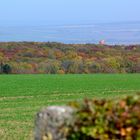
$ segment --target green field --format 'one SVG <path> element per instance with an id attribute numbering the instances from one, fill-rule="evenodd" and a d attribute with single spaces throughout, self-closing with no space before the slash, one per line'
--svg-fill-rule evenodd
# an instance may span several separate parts
<path id="1" fill-rule="evenodd" d="M 34 117 L 37 111 L 41 108 L 45 106 L 66 104 L 68 102 L 72 100 L 80 100 L 86 97 L 91 98 L 89 97 L 98 98 L 115 98 L 123 96 L 130 94 L 134 94 L 140 92 L 140 74 L 114 74 L 116 75 L 111 74 L 107 75 L 103 74 L 99 74 L 95 75 L 1 75 L 0 78 L 0 140 L 28 140 L 32 139 L 33 135 L 34 121 Z"/>

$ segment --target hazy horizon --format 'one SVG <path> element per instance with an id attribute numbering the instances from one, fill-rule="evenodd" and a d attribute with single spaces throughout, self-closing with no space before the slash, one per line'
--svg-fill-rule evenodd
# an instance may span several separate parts
<path id="1" fill-rule="evenodd" d="M 48 42 L 48 41 L 52 42 L 73 43 L 98 43 L 101 39 L 105 40 L 107 44 L 140 44 L 140 22 L 121 22 L 119 23 L 111 23 L 91 24 L 72 24 L 56 25 L 30 26 L 7 26 L 0 28 L 0 40 L 1 42 L 14 41 L 18 42 L 19 41 L 27 41 L 44 42 Z"/>
<path id="2" fill-rule="evenodd" d="M 103 39 L 110 44 L 131 44 L 140 43 L 140 7 L 139 9 L 140 1 L 138 0 L 119 0 L 115 1 L 109 0 L 104 1 L 102 0 L 88 0 L 84 1 L 78 0 L 73 0 L 69 1 L 63 0 L 42 0 L 38 1 L 30 0 L 26 0 L 22 1 L 16 0 L 8 1 L 10 0 L 3 0 L 0 5 L 0 41 L 53 41 L 65 43 L 96 43 Z"/>

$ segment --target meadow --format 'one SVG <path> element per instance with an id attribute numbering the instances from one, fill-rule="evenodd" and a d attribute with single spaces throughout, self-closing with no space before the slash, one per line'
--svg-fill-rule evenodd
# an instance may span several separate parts
<path id="1" fill-rule="evenodd" d="M 0 139 L 5 140 L 28 140 L 33 139 L 34 123 L 35 115 L 41 108 L 46 107 L 52 105 L 62 105 L 66 104 L 71 101 L 77 100 L 80 101 L 84 98 L 102 98 L 109 99 L 109 98 L 113 99 L 122 97 L 131 94 L 140 93 L 140 74 L 86 74 L 80 75 L 76 74 L 60 75 L 41 75 L 0 75 Z"/>

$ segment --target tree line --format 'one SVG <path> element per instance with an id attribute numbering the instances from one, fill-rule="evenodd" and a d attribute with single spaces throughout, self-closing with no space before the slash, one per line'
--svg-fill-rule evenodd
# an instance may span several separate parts
<path id="1" fill-rule="evenodd" d="M 38 74 L 36 73 L 43 74 L 67 74 L 71 73 L 75 74 L 94 73 L 140 73 L 140 45 L 131 45 L 127 46 L 123 45 L 113 45 L 115 46 L 110 45 L 88 44 L 65 44 L 53 42 L 16 42 L 7 42 L 5 43 L 0 43 L 0 73 L 4 73 L 9 74 L 9 73 L 16 74 Z"/>

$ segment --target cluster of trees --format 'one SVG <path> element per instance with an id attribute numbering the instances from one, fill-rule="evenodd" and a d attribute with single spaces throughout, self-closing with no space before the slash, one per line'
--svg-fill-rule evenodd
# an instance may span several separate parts
<path id="1" fill-rule="evenodd" d="M 12 73 L 16 74 L 41 73 L 53 74 L 82 73 L 140 73 L 140 45 L 123 46 L 119 46 L 115 45 L 116 46 L 106 45 L 84 44 L 66 44 L 51 42 L 44 43 L 36 42 L 10 42 L 6 43 L 0 43 L 0 73 Z"/>

